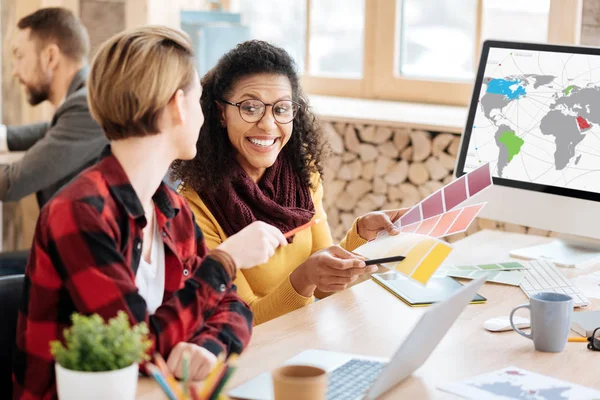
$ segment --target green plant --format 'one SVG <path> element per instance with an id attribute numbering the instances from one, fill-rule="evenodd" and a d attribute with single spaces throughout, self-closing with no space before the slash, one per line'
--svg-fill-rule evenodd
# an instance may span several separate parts
<path id="1" fill-rule="evenodd" d="M 87 317 L 76 313 L 72 314 L 72 326 L 64 330 L 64 337 L 65 345 L 57 340 L 50 342 L 50 351 L 56 361 L 64 368 L 79 371 L 106 371 L 117 370 L 149 359 L 147 352 L 152 343 L 148 338 L 148 328 L 144 322 L 131 327 L 127 314 L 120 310 L 115 318 L 110 319 L 107 324 L 97 313 Z"/>

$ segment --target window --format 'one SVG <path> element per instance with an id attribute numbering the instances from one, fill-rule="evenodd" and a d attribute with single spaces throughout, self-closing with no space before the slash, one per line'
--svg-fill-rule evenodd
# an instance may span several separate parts
<path id="1" fill-rule="evenodd" d="M 309 75 L 349 78 L 361 78 L 363 74 L 364 4 L 365 0 L 311 0 L 310 7 L 309 57 L 310 62 L 308 71 Z"/>
<path id="2" fill-rule="evenodd" d="M 470 99 L 472 81 L 477 67 L 480 45 L 483 40 L 489 39 L 577 44 L 580 27 L 582 0 L 303 0 L 228 0 L 228 11 L 241 14 L 242 24 L 249 27 L 250 37 L 270 41 L 286 49 L 297 61 L 304 89 L 309 93 L 459 105 L 466 105 Z"/>
<path id="3" fill-rule="evenodd" d="M 268 41 L 284 48 L 296 60 L 299 70 L 303 74 L 319 76 L 360 78 L 362 74 L 363 62 L 364 10 L 365 0 L 310 0 L 310 15 L 307 21 L 308 2 L 296 0 L 280 0 L 276 2 L 269 0 L 233 0 L 228 10 L 241 14 L 241 23 L 249 27 L 252 38 Z M 307 37 L 310 57 L 307 57 Z M 307 25 L 310 31 L 307 35 Z"/>
<path id="4" fill-rule="evenodd" d="M 530 0 L 526 1 L 516 0 L 484 0 L 483 4 L 484 8 L 482 18 L 482 39 L 491 39 L 534 42 L 546 42 L 548 38 L 548 27 L 550 7 L 550 0 Z"/>
<path id="5" fill-rule="evenodd" d="M 231 0 L 230 11 L 241 14 L 242 25 L 249 27 L 251 38 L 268 41 L 285 49 L 294 59 L 297 63 L 300 73 L 304 73 L 305 69 L 306 43 L 306 17 L 307 5 L 305 1 L 291 0 L 279 0 L 275 2 L 271 0 Z"/>
<path id="6" fill-rule="evenodd" d="M 476 67 L 477 32 L 478 8 L 478 0 L 404 0 L 397 3 L 397 20 L 400 26 L 398 30 L 398 53 L 400 57 L 398 74 L 407 77 L 426 78 L 446 80 L 469 81 L 474 78 Z M 539 42 L 547 42 L 550 0 L 530 0 L 526 2 L 518 0 L 482 0 L 483 11 L 481 17 L 482 30 L 480 40 L 488 39 Z"/>
<path id="7" fill-rule="evenodd" d="M 400 26 L 397 42 L 399 46 L 398 52 L 400 56 L 398 74 L 402 76 L 440 79 L 461 80 L 470 79 L 473 73 L 476 26 L 477 0 L 448 0 L 441 2 L 437 0 L 405 0 L 397 5 L 398 14 L 397 19 Z"/>

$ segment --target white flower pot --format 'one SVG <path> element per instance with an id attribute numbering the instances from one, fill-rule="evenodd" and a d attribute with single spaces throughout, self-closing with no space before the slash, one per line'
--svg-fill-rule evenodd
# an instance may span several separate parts
<path id="1" fill-rule="evenodd" d="M 98 372 L 85 372 L 66 369 L 56 363 L 55 366 L 58 396 L 60 400 L 104 400 L 108 399 L 115 400 L 135 400 L 138 378 L 138 364 L 136 363 L 128 367 L 119 370 Z"/>

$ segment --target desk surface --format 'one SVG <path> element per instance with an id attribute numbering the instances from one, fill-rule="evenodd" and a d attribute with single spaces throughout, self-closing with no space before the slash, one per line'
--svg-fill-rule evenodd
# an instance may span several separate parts
<path id="1" fill-rule="evenodd" d="M 286 315 L 258 326 L 254 330 L 251 344 L 241 357 L 237 371 L 228 386 L 235 387 L 265 371 L 272 370 L 299 352 L 311 348 L 316 348 L 374 356 L 391 357 L 425 309 L 409 307 L 372 281 L 367 281 L 349 289 Z M 507 314 L 517 305 L 527 302 L 527 298 L 518 287 L 487 283 L 479 292 L 488 299 L 487 304 L 468 306 L 425 364 L 410 377 L 388 393 L 383 399 L 397 398 L 400 394 L 405 398 L 448 398 L 449 395 L 436 389 L 436 385 L 459 380 L 512 365 L 576 383 L 600 389 L 596 369 L 589 367 L 598 364 L 599 354 L 587 349 L 585 343 L 567 343 L 565 350 L 557 354 L 535 352 L 532 342 L 512 332 L 490 333 L 483 328 L 483 322 L 490 318 Z M 493 231 L 483 231 L 455 243 L 455 249 L 448 259 L 448 263 L 481 263 L 506 260 L 511 249 L 544 243 L 552 239 L 535 236 Z M 137 398 L 147 400 L 165 398 L 158 387 L 148 379 L 140 379 Z M 598 264 L 582 271 L 566 270 L 568 276 L 587 274 L 600 268 Z M 593 299 L 592 309 L 600 309 L 600 301 Z"/>

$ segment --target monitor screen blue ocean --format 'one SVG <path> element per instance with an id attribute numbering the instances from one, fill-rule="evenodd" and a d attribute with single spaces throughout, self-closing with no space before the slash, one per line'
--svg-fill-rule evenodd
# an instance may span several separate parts
<path id="1" fill-rule="evenodd" d="M 475 90 L 472 107 L 469 123 L 465 136 L 467 151 L 461 164 L 463 173 L 470 172 L 482 164 L 490 162 L 494 177 L 506 180 L 600 194 L 600 56 L 590 51 L 586 54 L 575 52 L 536 50 L 529 48 L 509 48 L 488 46 L 487 59 L 483 59 Z"/>

